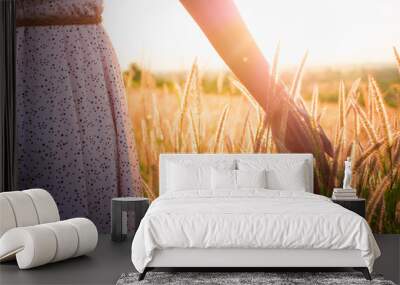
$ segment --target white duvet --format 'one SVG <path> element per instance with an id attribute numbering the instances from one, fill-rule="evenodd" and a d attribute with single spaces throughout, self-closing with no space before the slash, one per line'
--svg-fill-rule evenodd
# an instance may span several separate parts
<path id="1" fill-rule="evenodd" d="M 233 191 L 204 192 L 200 191 L 183 191 L 167 193 L 156 199 L 152 204 L 141 222 L 132 244 L 132 261 L 136 269 L 141 273 L 152 258 L 155 249 L 176 248 L 245 248 L 338 249 L 359 249 L 367 267 L 372 271 L 374 260 L 381 254 L 367 222 L 360 216 L 332 202 L 326 197 L 305 192 L 256 189 Z"/>

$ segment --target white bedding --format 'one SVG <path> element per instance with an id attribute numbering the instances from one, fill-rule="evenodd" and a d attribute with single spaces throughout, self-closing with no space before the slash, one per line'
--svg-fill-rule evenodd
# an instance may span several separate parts
<path id="1" fill-rule="evenodd" d="M 243 189 L 239 191 L 219 190 L 214 192 L 208 191 L 194 191 L 172 192 L 162 195 L 153 202 L 142 221 L 134 238 L 132 246 L 132 261 L 136 269 L 141 273 L 152 258 L 155 249 L 176 248 L 255 248 L 326 249 L 359 249 L 368 269 L 372 271 L 374 260 L 381 254 L 367 222 L 360 216 L 332 202 L 328 198 L 318 195 L 305 192 L 256 189 Z"/>

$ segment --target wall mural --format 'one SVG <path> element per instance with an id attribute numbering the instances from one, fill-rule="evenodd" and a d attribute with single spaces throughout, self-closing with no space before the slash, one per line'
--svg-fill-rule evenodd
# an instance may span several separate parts
<path id="1" fill-rule="evenodd" d="M 351 163 L 351 186 L 357 190 L 357 196 L 366 198 L 366 218 L 375 233 L 400 233 L 400 58 L 395 39 L 374 29 L 372 25 L 379 24 L 381 29 L 390 30 L 392 15 L 389 11 L 392 2 L 377 4 L 383 12 L 372 24 L 366 17 L 378 7 L 356 1 L 349 1 L 326 7 L 317 1 L 297 4 L 297 13 L 288 12 L 284 4 L 240 1 L 235 3 L 270 64 L 271 81 L 264 80 L 269 87 L 266 98 L 279 98 L 285 91 L 291 99 L 279 101 L 278 107 L 265 112 L 242 83 L 226 67 L 218 69 L 212 64 L 220 58 L 186 10 L 180 5 L 168 6 L 162 1 L 140 1 L 129 13 L 116 8 L 110 14 L 133 13 L 132 25 L 126 27 L 105 21 L 121 60 L 130 116 L 133 123 L 137 148 L 146 195 L 154 199 L 158 194 L 158 155 L 165 152 L 214 153 L 245 153 L 312 152 L 315 158 L 315 188 L 317 193 L 331 197 L 334 188 L 343 186 L 345 162 L 349 156 Z M 170 14 L 157 13 L 148 21 L 138 12 L 158 6 Z M 117 27 L 135 35 L 132 45 L 117 36 Z M 351 11 L 353 5 L 364 5 L 365 15 L 343 12 L 342 3 Z M 292 21 L 283 24 L 278 16 L 283 13 L 289 13 Z M 138 40 L 143 48 L 139 51 L 127 51 L 136 47 Z M 315 27 L 314 17 L 320 19 L 319 27 Z M 370 31 L 369 37 L 363 34 L 363 28 Z M 173 61 L 183 60 L 186 64 L 182 70 L 182 63 Z"/>
<path id="2" fill-rule="evenodd" d="M 113 196 L 139 195 L 142 187 L 146 196 L 155 199 L 158 195 L 159 153 L 265 153 L 310 152 L 315 156 L 315 193 L 331 197 L 334 187 L 343 187 L 345 162 L 349 158 L 346 182 L 357 190 L 357 195 L 366 199 L 366 218 L 375 232 L 400 234 L 400 50 L 395 48 L 399 38 L 394 5 L 399 5 L 397 0 L 374 2 L 337 0 L 332 6 L 325 1 L 215 1 L 214 5 L 229 5 L 234 15 L 236 6 L 260 50 L 256 48 L 265 62 L 267 76 L 260 74 L 246 75 L 240 72 L 255 58 L 244 56 L 224 60 L 230 63 L 226 66 L 210 42 L 217 46 L 201 23 L 194 21 L 197 12 L 208 7 L 191 10 L 191 5 L 203 6 L 201 1 L 137 0 L 133 1 L 97 0 L 56 1 L 57 5 L 50 5 L 44 0 L 20 1 L 17 10 L 17 80 L 19 188 L 42 187 L 50 191 L 57 201 L 63 218 L 76 215 L 90 216 L 103 232 L 109 230 L 109 200 Z M 246 43 L 236 34 L 228 35 L 218 30 L 224 36 L 225 54 Z M 258 84 L 264 91 L 255 95 L 255 91 Z M 227 20 L 228 16 L 221 13 L 221 21 Z M 361 5 L 364 13 L 355 13 Z M 60 18 L 54 23 L 53 14 Z"/>
<path id="3" fill-rule="evenodd" d="M 296 96 L 295 103 L 303 112 L 295 115 L 304 129 L 315 159 L 316 192 L 330 197 L 334 187 L 342 186 L 345 160 L 350 155 L 352 162 L 352 187 L 356 188 L 358 196 L 367 199 L 367 219 L 375 232 L 400 233 L 400 142 L 398 101 L 393 101 L 395 89 L 399 87 L 400 80 L 396 79 L 383 91 L 375 77 L 385 76 L 386 69 L 379 74 L 345 84 L 345 79 L 336 81 L 332 74 L 324 73 L 328 81 L 330 76 L 333 83 L 321 90 L 317 85 L 311 85 L 310 75 L 302 77 L 304 70 L 301 65 L 289 86 Z M 142 176 L 145 180 L 146 194 L 153 199 L 158 196 L 158 155 L 164 152 L 225 153 L 264 153 L 287 152 L 284 135 L 286 132 L 284 118 L 279 117 L 283 130 L 281 134 L 275 134 L 271 130 L 271 124 L 262 109 L 238 81 L 226 74 L 220 74 L 215 77 L 206 78 L 199 76 L 198 66 L 194 64 L 185 81 L 167 81 L 133 65 L 124 72 L 124 76 L 140 160 Z M 323 129 L 333 149 L 331 155 L 323 152 L 324 143 L 316 131 L 319 127 Z M 336 97 L 336 102 L 331 98 L 327 95 Z M 389 72 L 394 70 L 388 66 Z"/>

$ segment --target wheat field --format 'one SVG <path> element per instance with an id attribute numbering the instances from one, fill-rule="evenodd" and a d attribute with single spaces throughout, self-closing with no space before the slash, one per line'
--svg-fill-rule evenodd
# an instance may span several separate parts
<path id="1" fill-rule="evenodd" d="M 291 95 L 280 117 L 281 124 L 279 133 L 272 133 L 270 118 L 239 82 L 231 76 L 219 76 L 216 80 L 216 89 L 215 93 L 206 92 L 205 84 L 197 65 L 194 63 L 184 82 L 175 81 L 171 86 L 156 86 L 156 80 L 150 72 L 142 70 L 139 85 L 132 84 L 135 73 L 129 70 L 124 73 L 124 78 L 130 115 L 133 125 L 145 195 L 152 199 L 158 197 L 158 158 L 160 153 L 182 152 L 187 153 L 261 153 L 290 152 L 285 144 L 287 112 L 290 108 L 295 111 L 294 117 L 298 119 L 315 159 L 315 178 L 316 192 L 330 197 L 334 187 L 340 187 L 343 177 L 344 160 L 350 155 L 353 162 L 353 187 L 357 189 L 357 195 L 367 199 L 367 219 L 375 233 L 400 233 L 400 126 L 399 109 L 389 108 L 385 102 L 382 91 L 374 77 L 370 75 L 363 79 L 359 78 L 349 83 L 342 81 L 331 83 L 337 86 L 337 102 L 321 102 L 318 85 L 314 84 L 310 95 L 302 92 L 301 83 L 304 71 L 304 60 L 293 77 L 290 85 Z M 322 129 L 334 149 L 331 155 L 324 152 L 320 134 Z M 278 59 L 276 57 L 271 72 L 274 84 L 281 82 L 277 66 Z M 394 47 L 394 58 L 398 68 L 400 82 L 400 56 Z M 223 88 L 221 82 L 228 82 L 228 88 Z"/>

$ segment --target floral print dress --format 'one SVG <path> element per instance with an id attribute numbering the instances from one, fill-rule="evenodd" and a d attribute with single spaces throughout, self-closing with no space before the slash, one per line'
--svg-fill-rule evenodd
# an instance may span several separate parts
<path id="1" fill-rule="evenodd" d="M 109 39 L 100 23 L 85 23 L 85 19 L 101 18 L 102 0 L 17 0 L 17 24 L 22 23 L 17 29 L 17 62 L 16 66 L 17 86 L 17 129 L 18 185 L 19 189 L 39 187 L 48 190 L 57 202 L 62 219 L 81 216 L 90 218 L 96 225 L 100 232 L 110 232 L 110 206 L 112 197 L 141 195 L 141 188 L 138 162 L 135 149 L 133 132 L 127 111 L 127 104 L 120 70 L 116 57 Z"/>

